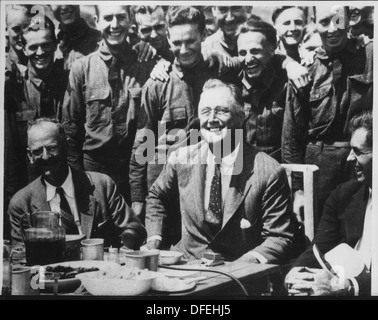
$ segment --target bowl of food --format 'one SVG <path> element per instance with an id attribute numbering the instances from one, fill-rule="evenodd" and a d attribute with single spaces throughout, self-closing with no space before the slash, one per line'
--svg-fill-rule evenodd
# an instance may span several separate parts
<path id="1" fill-rule="evenodd" d="M 153 281 L 157 276 L 156 272 L 150 271 L 146 269 L 142 270 L 138 268 L 130 268 L 118 265 L 118 266 L 95 272 L 83 273 L 76 275 L 76 278 L 80 279 L 81 283 L 84 287 L 91 295 L 100 296 L 135 296 L 143 294 L 149 291 Z"/>
<path id="2" fill-rule="evenodd" d="M 183 255 L 181 252 L 174 251 L 160 250 L 159 263 L 159 264 L 164 265 L 171 265 L 180 262 Z"/>
<path id="3" fill-rule="evenodd" d="M 40 290 L 48 292 L 53 292 L 55 280 L 57 280 L 57 288 L 58 292 L 63 293 L 73 292 L 80 287 L 81 281 L 75 277 L 77 274 L 84 273 L 89 273 L 117 266 L 116 263 L 104 261 L 81 261 L 71 261 L 52 264 L 39 267 L 39 271 L 36 275 L 35 281 L 38 283 Z"/>

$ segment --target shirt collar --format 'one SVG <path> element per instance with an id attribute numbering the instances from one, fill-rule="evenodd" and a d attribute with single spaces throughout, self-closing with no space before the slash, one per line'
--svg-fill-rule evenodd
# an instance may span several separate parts
<path id="1" fill-rule="evenodd" d="M 207 63 L 202 58 L 196 66 L 192 68 L 183 68 L 179 63 L 177 59 L 178 58 L 175 58 L 172 69 L 179 77 L 181 79 L 188 73 L 194 73 L 198 70 L 203 70 L 203 69 L 208 67 Z"/>
<path id="2" fill-rule="evenodd" d="M 259 83 L 263 84 L 266 88 L 270 88 L 273 82 L 275 74 L 275 69 L 269 66 L 268 66 L 260 75 L 255 81 L 255 83 Z M 248 80 L 244 70 L 242 70 L 239 74 L 239 78 L 244 86 L 247 90 L 249 90 L 254 86 Z"/>
<path id="3" fill-rule="evenodd" d="M 74 187 L 73 183 L 72 176 L 71 168 L 69 166 L 69 171 L 66 179 L 62 185 L 61 186 L 63 189 L 66 195 L 71 198 L 74 198 Z M 47 199 L 45 199 L 49 202 L 55 197 L 56 193 L 56 187 L 52 185 L 45 180 L 44 181 L 46 185 L 46 195 Z"/>
<path id="4" fill-rule="evenodd" d="M 123 53 L 122 57 L 119 57 L 119 60 L 126 64 L 132 63 L 137 60 L 137 56 L 135 52 L 131 50 L 130 46 L 126 41 L 122 49 Z M 100 42 L 99 49 L 100 57 L 105 61 L 109 61 L 113 59 L 114 57 L 106 43 L 104 39 Z"/>
<path id="5" fill-rule="evenodd" d="M 28 77 L 33 84 L 39 89 L 42 83 L 43 82 L 48 83 L 57 79 L 50 75 L 54 75 L 53 68 L 54 70 L 54 65 L 52 64 L 50 68 L 50 70 L 46 71 L 47 75 L 43 80 L 37 73 L 36 73 L 34 68 L 32 66 L 30 60 L 28 63 L 27 69 L 28 67 Z"/>
<path id="6" fill-rule="evenodd" d="M 222 158 L 221 165 L 221 167 L 228 168 L 233 168 L 239 151 L 240 144 L 238 144 L 232 152 L 226 156 Z M 216 159 L 215 155 L 212 153 L 210 149 L 209 150 L 207 163 L 212 165 L 216 164 L 215 158 Z"/>

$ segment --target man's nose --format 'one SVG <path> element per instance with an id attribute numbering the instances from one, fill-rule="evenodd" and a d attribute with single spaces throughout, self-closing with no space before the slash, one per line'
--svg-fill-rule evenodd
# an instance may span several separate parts
<path id="1" fill-rule="evenodd" d="M 230 8 L 227 13 L 226 18 L 225 20 L 228 21 L 232 21 L 234 17 Z"/>
<path id="2" fill-rule="evenodd" d="M 116 16 L 113 16 L 113 18 L 110 25 L 112 29 L 113 28 L 116 28 L 118 24 L 118 20 L 117 20 Z"/>
<path id="3" fill-rule="evenodd" d="M 157 37 L 157 33 L 155 29 L 153 27 L 150 35 L 151 38 L 156 38 Z"/>
<path id="4" fill-rule="evenodd" d="M 215 121 L 216 117 L 216 113 L 215 110 L 211 110 L 208 121 L 211 122 Z"/>
<path id="5" fill-rule="evenodd" d="M 44 52 L 41 46 L 38 46 L 36 53 L 38 55 L 42 55 Z"/>
<path id="6" fill-rule="evenodd" d="M 351 150 L 347 158 L 347 161 L 354 161 L 356 160 L 356 156 L 353 150 Z"/>
<path id="7" fill-rule="evenodd" d="M 180 48 L 180 53 L 183 54 L 187 52 L 187 45 L 184 43 L 183 42 Z"/>
<path id="8" fill-rule="evenodd" d="M 296 29 L 296 25 L 294 21 L 290 21 L 290 23 L 288 29 L 288 30 L 292 30 L 291 31 Z"/>
<path id="9" fill-rule="evenodd" d="M 245 57 L 245 61 L 247 64 L 251 62 L 254 58 L 254 57 L 251 53 L 247 53 Z"/>
<path id="10" fill-rule="evenodd" d="M 328 32 L 331 33 L 335 32 L 339 29 L 339 25 L 333 20 L 335 19 L 331 19 L 328 29 Z"/>

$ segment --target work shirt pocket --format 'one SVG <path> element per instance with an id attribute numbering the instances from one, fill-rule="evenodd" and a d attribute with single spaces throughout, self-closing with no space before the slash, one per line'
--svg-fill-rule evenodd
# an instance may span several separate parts
<path id="1" fill-rule="evenodd" d="M 86 91 L 85 95 L 87 108 L 86 117 L 86 124 L 88 127 L 103 126 L 109 124 L 111 117 L 111 109 L 110 88 L 91 88 Z"/>

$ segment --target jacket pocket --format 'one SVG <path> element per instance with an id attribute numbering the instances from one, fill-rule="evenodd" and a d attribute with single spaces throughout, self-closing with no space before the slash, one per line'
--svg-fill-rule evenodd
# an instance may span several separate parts
<path id="1" fill-rule="evenodd" d="M 86 125 L 89 127 L 93 127 L 101 125 L 101 126 L 106 125 L 110 122 L 111 116 L 111 111 L 110 88 L 100 88 L 102 89 L 94 88 L 90 88 L 85 93 L 87 109 L 86 112 Z"/>
<path id="2" fill-rule="evenodd" d="M 314 102 L 322 99 L 328 94 L 332 87 L 332 84 L 328 84 L 312 88 L 311 92 L 310 90 L 310 95 L 309 100 L 310 102 Z"/>

